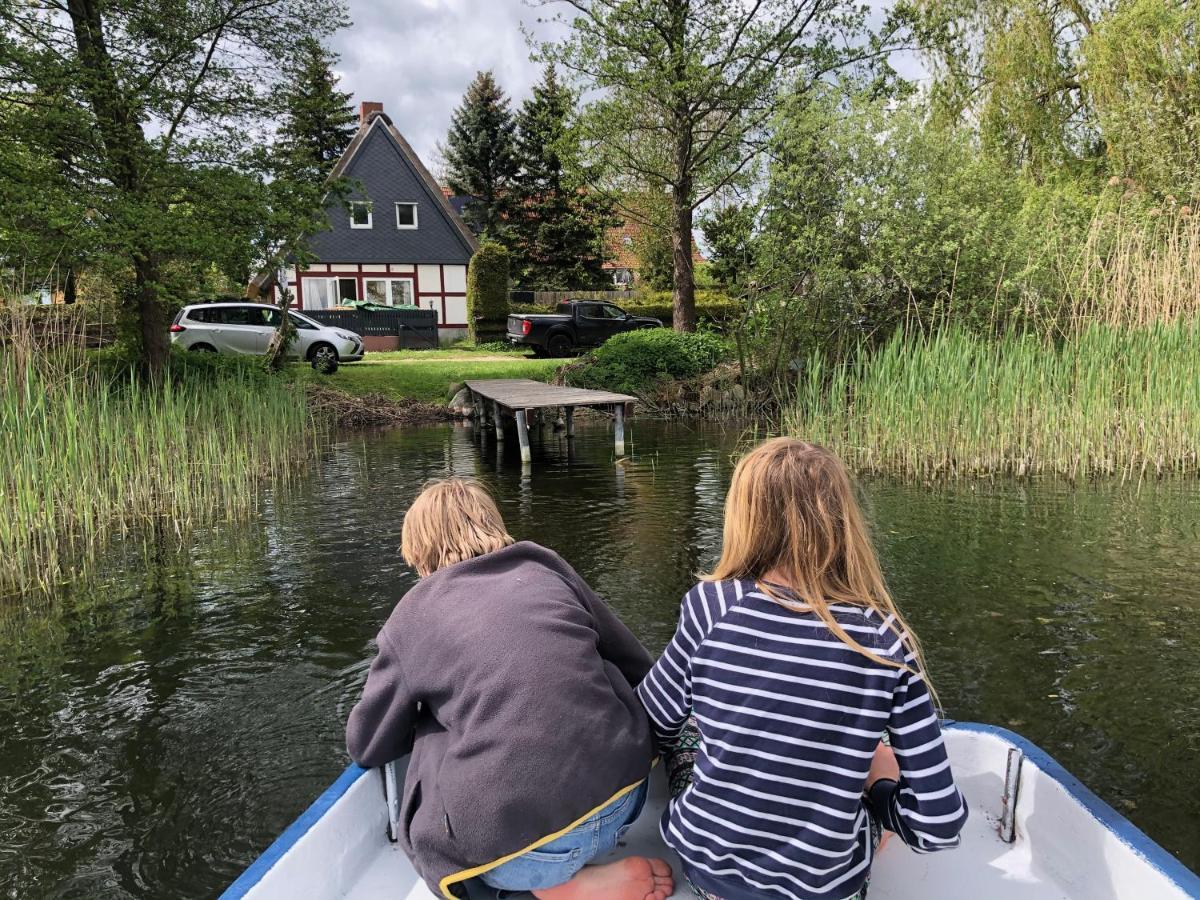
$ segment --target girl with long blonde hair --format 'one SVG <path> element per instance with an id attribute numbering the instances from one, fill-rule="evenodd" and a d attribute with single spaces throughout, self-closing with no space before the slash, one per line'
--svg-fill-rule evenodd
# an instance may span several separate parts
<path id="1" fill-rule="evenodd" d="M 889 593 L 844 465 L 826 448 L 791 438 L 775 438 L 756 447 L 738 463 L 727 498 L 722 553 L 716 567 L 684 597 L 677 633 L 638 690 L 660 745 L 692 764 L 675 768 L 672 799 L 661 823 L 663 837 L 679 854 L 698 896 L 726 900 L 772 897 L 835 900 L 864 897 L 872 860 L 884 829 L 895 833 L 914 850 L 925 852 L 955 847 L 968 811 L 951 775 L 920 645 Z"/>

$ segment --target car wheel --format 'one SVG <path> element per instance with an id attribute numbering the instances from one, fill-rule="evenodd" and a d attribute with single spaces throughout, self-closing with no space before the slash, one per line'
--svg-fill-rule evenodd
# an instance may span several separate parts
<path id="1" fill-rule="evenodd" d="M 560 358 L 569 356 L 574 348 L 574 344 L 569 335 L 561 334 L 552 335 L 547 344 L 547 350 L 549 355 L 556 358 Z"/>
<path id="2" fill-rule="evenodd" d="M 310 352 L 309 359 L 314 370 L 323 374 L 331 374 L 337 370 L 339 361 L 337 351 L 332 345 L 322 343 L 314 346 Z"/>
<path id="3" fill-rule="evenodd" d="M 198 343 L 192 345 L 188 348 L 190 352 L 200 352 L 215 353 L 217 352 L 216 348 L 211 345 L 203 343 Z"/>

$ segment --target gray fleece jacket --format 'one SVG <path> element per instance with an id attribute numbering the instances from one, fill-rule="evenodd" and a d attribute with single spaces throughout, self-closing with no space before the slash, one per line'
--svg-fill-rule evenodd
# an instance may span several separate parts
<path id="1" fill-rule="evenodd" d="M 358 764 L 373 768 L 413 750 L 402 797 L 400 843 L 431 889 L 440 896 L 455 897 L 455 885 L 569 827 L 648 775 L 654 753 L 648 720 L 634 690 L 651 667 L 651 658 L 635 637 L 571 567 L 556 554 L 533 543 L 524 542 L 445 568 L 422 580 L 401 599 L 378 635 L 378 653 L 347 726 L 348 752 Z"/>

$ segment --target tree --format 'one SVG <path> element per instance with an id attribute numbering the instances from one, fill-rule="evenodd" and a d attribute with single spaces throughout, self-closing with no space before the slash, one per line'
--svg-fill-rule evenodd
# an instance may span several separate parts
<path id="1" fill-rule="evenodd" d="M 131 273 L 119 298 L 125 337 L 149 378 L 161 374 L 169 347 L 163 302 L 215 261 L 225 271 L 246 271 L 260 230 L 265 188 L 260 154 L 247 136 L 267 129 L 279 111 L 271 100 L 283 69 L 273 65 L 277 48 L 293 46 L 300 22 L 316 37 L 345 23 L 341 0 L 174 0 L 165 6 L 158 0 L 35 0 L 0 4 L 0 92 L 20 109 L 6 128 L 5 156 L 24 155 L 56 201 L 55 219 L 70 226 L 71 237 L 111 266 Z M 48 175 L 44 162 L 56 144 L 67 151 L 58 172 Z"/>
<path id="2" fill-rule="evenodd" d="M 307 172 L 315 180 L 320 181 L 327 177 L 350 143 L 356 131 L 356 116 L 351 103 L 351 94 L 339 90 L 333 68 L 340 59 L 312 35 L 306 35 L 296 42 L 293 54 L 283 64 L 285 78 L 282 88 L 281 105 L 284 111 L 284 121 L 279 137 L 280 148 L 292 157 L 296 177 L 303 177 Z"/>
<path id="3" fill-rule="evenodd" d="M 701 229 L 711 254 L 711 269 L 714 279 L 729 286 L 738 284 L 739 278 L 754 267 L 754 231 L 756 210 L 754 206 L 744 203 L 729 203 L 707 214 L 701 221 Z"/>
<path id="4" fill-rule="evenodd" d="M 450 187 L 457 194 L 470 197 L 463 214 L 467 224 L 482 237 L 504 241 L 518 166 L 515 155 L 515 122 L 509 107 L 508 99 L 489 71 L 478 73 L 465 94 L 462 103 L 453 113 L 444 153 Z"/>
<path id="5" fill-rule="evenodd" d="M 598 96 L 584 117 L 586 142 L 606 162 L 618 182 L 636 182 L 669 191 L 671 198 L 675 328 L 691 332 L 696 326 L 692 236 L 694 210 L 747 172 L 760 150 L 764 127 L 772 117 L 781 88 L 818 84 L 833 71 L 885 57 L 896 29 L 890 24 L 879 37 L 865 35 L 865 7 L 819 0 L 760 0 L 745 4 L 716 0 L 660 0 L 650 3 L 609 0 L 542 0 L 567 3 L 573 9 L 568 37 L 541 45 L 541 57 L 561 64 Z"/>
<path id="6" fill-rule="evenodd" d="M 606 229 L 612 224 L 611 205 L 603 194 L 587 189 L 586 178 L 581 176 L 581 151 L 578 133 L 569 123 L 575 99 L 571 91 L 559 81 L 554 66 L 547 66 L 542 78 L 517 114 L 516 157 L 520 165 L 510 223 L 516 284 L 522 289 L 535 290 L 593 289 L 604 280 L 605 242 Z"/>

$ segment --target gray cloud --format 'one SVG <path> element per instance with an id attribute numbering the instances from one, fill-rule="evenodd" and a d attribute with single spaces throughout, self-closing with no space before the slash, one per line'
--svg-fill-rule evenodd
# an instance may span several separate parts
<path id="1" fill-rule="evenodd" d="M 342 57 L 339 67 L 343 89 L 353 92 L 355 103 L 367 100 L 381 101 L 391 118 L 428 165 L 434 164 L 437 143 L 444 140 L 451 114 L 477 71 L 491 69 L 516 106 L 528 95 L 541 67 L 529 60 L 529 51 L 521 27 L 523 22 L 536 29 L 539 11 L 518 0 L 348 0 L 353 25 L 336 36 L 331 45 Z"/>

